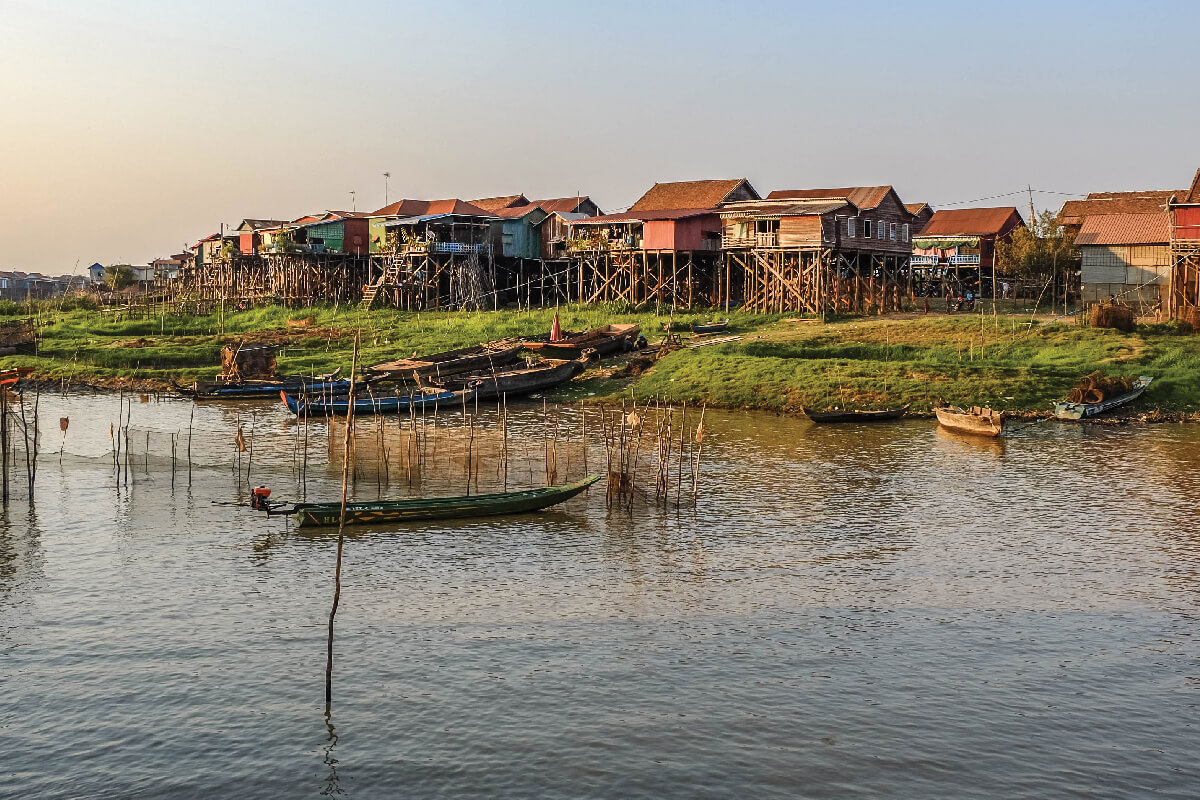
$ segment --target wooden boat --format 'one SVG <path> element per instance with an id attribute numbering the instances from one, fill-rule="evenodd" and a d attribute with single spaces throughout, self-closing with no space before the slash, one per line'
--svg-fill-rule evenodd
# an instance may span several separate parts
<path id="1" fill-rule="evenodd" d="M 1068 420 L 1080 420 L 1095 416 L 1124 405 L 1138 398 L 1145 390 L 1154 378 L 1147 376 L 1141 376 L 1133 382 L 1133 387 L 1130 391 L 1115 397 L 1096 403 L 1081 403 L 1061 402 L 1057 403 L 1054 408 L 1055 417 Z"/>
<path id="2" fill-rule="evenodd" d="M 475 396 L 474 390 L 464 391 L 443 391 L 404 395 L 369 394 L 356 396 L 354 403 L 354 415 L 369 415 L 404 412 L 410 409 L 433 408 L 439 404 L 450 407 L 473 400 Z M 294 414 L 313 416 L 345 416 L 350 412 L 349 396 L 299 398 L 281 390 L 279 394 L 285 406 Z"/>
<path id="3" fill-rule="evenodd" d="M 634 340 L 640 332 L 640 326 L 636 324 L 612 324 L 584 332 L 567 332 L 560 341 L 550 343 L 549 339 L 526 342 L 525 347 L 547 358 L 570 360 L 579 358 L 586 349 L 594 349 L 599 357 L 626 350 L 632 349 Z"/>
<path id="4" fill-rule="evenodd" d="M 455 375 L 507 364 L 516 360 L 524 345 L 519 342 L 499 342 L 478 345 L 434 354 L 378 363 L 364 368 L 364 376 L 368 379 L 405 379 Z"/>
<path id="5" fill-rule="evenodd" d="M 198 382 L 190 389 L 181 389 L 184 393 L 189 394 L 196 400 L 229 399 L 256 399 L 273 398 L 283 391 L 294 393 L 321 394 L 330 396 L 348 393 L 351 384 L 350 380 L 306 379 L 297 377 L 266 381 L 243 381 L 231 383 L 213 382 Z"/>
<path id="6" fill-rule="evenodd" d="M 592 357 L 590 349 L 575 360 L 546 360 L 497 372 L 479 372 L 439 379 L 435 378 L 419 381 L 423 389 L 438 391 L 454 391 L 475 388 L 480 400 L 508 396 L 513 397 L 551 389 L 569 381 L 585 370 Z"/>
<path id="7" fill-rule="evenodd" d="M 976 406 L 969 409 L 964 409 L 954 406 L 946 406 L 934 409 L 939 424 L 951 430 L 977 435 L 992 437 L 998 437 L 1003 433 L 1004 417 L 1003 412 Z"/>
<path id="8" fill-rule="evenodd" d="M 726 331 L 731 319 L 727 318 L 721 321 L 696 324 L 691 324 L 691 332 L 695 334 L 707 334 Z"/>
<path id="9" fill-rule="evenodd" d="M 538 510 L 564 502 L 578 495 L 598 480 L 600 476 L 591 476 L 574 483 L 529 490 L 466 496 L 347 503 L 345 509 L 345 523 L 350 525 L 392 523 L 421 520 L 466 518 L 515 514 Z M 301 503 L 291 507 L 271 510 L 270 514 L 296 514 L 299 527 L 338 526 L 342 512 L 341 502 L 326 503 Z"/>
<path id="10" fill-rule="evenodd" d="M 34 371 L 34 367 L 19 367 L 0 370 L 0 386 L 10 386 L 14 385 L 22 378 L 30 374 Z"/>
<path id="11" fill-rule="evenodd" d="M 894 420 L 900 418 L 909 407 L 909 403 L 899 408 L 871 411 L 867 411 L 855 409 L 819 411 L 802 406 L 803 413 L 812 421 L 816 423 L 840 423 L 873 422 Z"/>

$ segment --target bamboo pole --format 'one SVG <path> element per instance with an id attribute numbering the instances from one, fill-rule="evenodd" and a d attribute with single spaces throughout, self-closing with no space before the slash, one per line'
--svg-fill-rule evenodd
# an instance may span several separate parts
<path id="1" fill-rule="evenodd" d="M 343 444 L 343 462 L 341 500 L 335 568 L 335 590 L 328 622 L 327 657 L 325 690 L 326 714 L 330 714 L 332 698 L 333 645 L 335 619 L 341 596 L 341 571 L 344 547 L 344 528 L 346 515 L 347 493 L 349 473 L 349 462 L 354 422 L 355 390 L 354 376 L 357 370 L 359 343 L 359 336 L 356 332 L 353 348 L 346 431 Z"/>

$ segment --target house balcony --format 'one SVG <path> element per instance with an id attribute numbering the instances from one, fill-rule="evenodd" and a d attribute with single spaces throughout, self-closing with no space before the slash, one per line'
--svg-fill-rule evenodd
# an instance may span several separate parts
<path id="1" fill-rule="evenodd" d="M 978 266 L 981 262 L 981 258 L 979 254 L 966 254 L 964 255 L 953 255 L 948 258 L 948 262 L 950 266 Z"/>
<path id="2" fill-rule="evenodd" d="M 727 249 L 760 248 L 770 248 L 778 246 L 778 234 L 774 232 L 763 232 L 741 237 L 724 235 L 721 241 L 722 248 Z"/>
<path id="3" fill-rule="evenodd" d="M 913 255 L 910 260 L 910 266 L 935 267 L 939 264 L 939 257 L 935 255 Z"/>

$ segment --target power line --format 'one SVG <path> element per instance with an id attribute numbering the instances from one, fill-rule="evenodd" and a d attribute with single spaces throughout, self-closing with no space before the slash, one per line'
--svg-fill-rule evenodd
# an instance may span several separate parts
<path id="1" fill-rule="evenodd" d="M 969 200 L 944 203 L 931 202 L 931 205 L 937 208 L 975 203 L 1019 195 L 1026 193 L 1031 190 L 1028 188 L 1005 193 Z M 1086 193 L 1080 193 L 1064 192 L 1052 190 L 1033 189 L 1032 191 L 1036 193 L 1051 194 L 1072 197 L 1086 197 Z"/>

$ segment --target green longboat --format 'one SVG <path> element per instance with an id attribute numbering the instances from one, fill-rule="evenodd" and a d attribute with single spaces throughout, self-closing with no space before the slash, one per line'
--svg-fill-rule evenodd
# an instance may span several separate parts
<path id="1" fill-rule="evenodd" d="M 422 520 L 468 518 L 522 513 L 537 510 L 561 503 L 574 497 L 599 480 L 599 476 L 590 476 L 575 483 L 522 491 L 463 496 L 347 503 L 345 521 L 348 525 L 376 524 Z M 302 502 L 290 508 L 277 510 L 271 513 L 297 514 L 299 527 L 338 526 L 342 509 L 340 502 L 310 504 Z"/>

